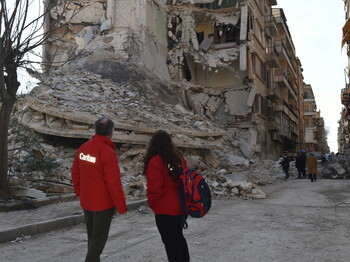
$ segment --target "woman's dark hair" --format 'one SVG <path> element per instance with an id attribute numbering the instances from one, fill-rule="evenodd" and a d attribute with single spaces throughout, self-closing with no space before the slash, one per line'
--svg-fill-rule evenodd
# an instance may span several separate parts
<path id="1" fill-rule="evenodd" d="M 182 155 L 175 147 L 169 134 L 166 131 L 160 130 L 154 133 L 149 143 L 148 148 L 146 154 L 144 158 L 144 173 L 146 173 L 146 170 L 149 160 L 153 157 L 159 154 L 161 157 L 164 163 L 168 168 L 169 174 L 173 180 L 177 181 L 180 175 L 181 162 Z"/>

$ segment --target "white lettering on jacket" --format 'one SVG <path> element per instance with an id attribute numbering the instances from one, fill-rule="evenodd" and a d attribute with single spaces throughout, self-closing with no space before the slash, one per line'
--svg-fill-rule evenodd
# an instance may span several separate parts
<path id="1" fill-rule="evenodd" d="M 80 153 L 79 157 L 81 160 L 93 163 L 97 162 L 96 161 L 96 157 L 90 156 L 89 154 L 85 155 L 82 153 Z"/>

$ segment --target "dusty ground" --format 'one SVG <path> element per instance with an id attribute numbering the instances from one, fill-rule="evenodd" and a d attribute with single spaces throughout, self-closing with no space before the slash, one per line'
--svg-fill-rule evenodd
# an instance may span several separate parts
<path id="1" fill-rule="evenodd" d="M 261 188 L 268 194 L 268 199 L 262 200 L 248 200 L 214 201 L 212 209 L 204 219 L 189 219 L 189 228 L 185 232 L 190 248 L 191 257 L 193 262 L 259 262 L 284 261 L 303 262 L 314 261 L 321 262 L 325 261 L 338 262 L 349 261 L 350 253 L 350 204 L 350 180 L 324 180 L 313 183 L 307 180 L 292 180 L 287 182 Z M 135 211 L 122 216 L 117 216 L 113 222 L 108 243 L 105 248 L 101 261 L 145 262 L 166 261 L 165 252 L 155 226 L 153 215 L 148 213 L 145 214 Z M 86 235 L 84 225 L 80 225 L 75 227 L 45 234 L 33 236 L 22 242 L 0 244 L 1 261 L 7 262 L 42 261 L 82 261 L 86 251 Z"/>

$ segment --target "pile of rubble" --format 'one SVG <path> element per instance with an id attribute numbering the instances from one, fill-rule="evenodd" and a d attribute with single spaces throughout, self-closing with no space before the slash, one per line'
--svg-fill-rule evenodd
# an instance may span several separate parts
<path id="1" fill-rule="evenodd" d="M 72 140 L 50 141 L 44 136 L 37 134 L 22 126 L 23 127 L 12 129 L 9 138 L 10 144 L 9 149 L 11 161 L 10 164 L 10 181 L 12 185 L 34 188 L 41 190 L 49 195 L 65 194 L 73 192 L 70 173 L 71 168 L 77 147 L 80 142 L 72 142 Z M 253 199 L 266 198 L 265 194 L 257 187 L 264 185 L 274 183 L 283 179 L 283 174 L 278 162 L 270 161 L 260 161 L 250 162 L 244 158 L 243 154 L 238 152 L 240 148 L 236 148 L 236 156 L 232 154 L 226 161 L 222 161 L 225 154 L 221 150 L 183 149 L 184 154 L 190 167 L 194 168 L 205 176 L 215 198 L 236 198 Z M 121 169 L 123 186 L 128 199 L 137 199 L 145 197 L 146 189 L 146 179 L 143 173 L 143 159 L 145 147 L 141 145 L 122 144 L 118 146 L 117 152 Z M 42 164 L 50 161 L 56 165 L 51 168 L 39 170 L 29 164 L 34 157 L 36 161 Z M 35 137 L 36 143 L 27 146 L 28 137 Z M 238 163 L 235 158 L 245 160 L 244 162 Z M 18 133 L 22 133 L 22 137 L 18 138 Z"/>
<path id="2" fill-rule="evenodd" d="M 72 192 L 70 172 L 76 149 L 94 134 L 93 123 L 102 116 L 111 118 L 115 123 L 113 140 L 117 145 L 117 152 L 122 173 L 122 180 L 125 192 L 129 199 L 145 198 L 146 186 L 146 179 L 143 173 L 143 157 L 150 137 L 156 130 L 163 129 L 171 134 L 176 145 L 184 154 L 190 167 L 195 169 L 206 177 L 215 198 L 262 198 L 267 197 L 257 186 L 273 183 L 283 178 L 278 162 L 258 161 L 255 149 L 257 131 L 253 129 L 232 128 L 224 130 L 204 114 L 188 110 L 182 100 L 184 94 L 178 86 L 161 81 L 148 72 L 143 71 L 135 66 L 104 57 L 90 59 L 92 60 L 77 61 L 46 76 L 40 76 L 40 83 L 27 95 L 19 99 L 16 105 L 16 118 L 19 124 L 13 126 L 9 136 L 11 183 L 19 186 L 32 187 L 54 194 Z"/>
<path id="3" fill-rule="evenodd" d="M 350 177 L 350 156 L 346 155 L 335 155 L 330 158 L 325 164 L 319 163 L 318 168 L 318 175 L 320 178 L 331 179 L 349 179 Z"/>

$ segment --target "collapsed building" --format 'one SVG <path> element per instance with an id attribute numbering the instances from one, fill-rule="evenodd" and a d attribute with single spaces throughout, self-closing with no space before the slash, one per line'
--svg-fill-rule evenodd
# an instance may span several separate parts
<path id="1" fill-rule="evenodd" d="M 152 133 L 159 129 L 165 129 L 172 135 L 177 146 L 182 148 L 190 163 L 206 172 L 216 195 L 255 195 L 261 197 L 262 193 L 253 184 L 246 187 L 246 180 L 262 185 L 275 180 L 280 166 L 267 162 L 276 172 L 267 171 L 263 179 L 251 170 L 244 173 L 243 169 L 257 164 L 258 159 L 278 159 L 283 152 L 295 152 L 305 147 L 303 80 L 301 62 L 296 56 L 292 39 L 282 9 L 271 7 L 277 4 L 276 0 L 111 0 L 68 1 L 60 0 L 49 12 L 44 29 L 52 34 L 43 48 L 43 68 L 51 73 L 37 76 L 40 82 L 36 88 L 18 104 L 20 122 L 27 127 L 46 136 L 70 139 L 88 139 L 93 133 L 93 123 L 98 117 L 107 116 L 117 124 L 113 140 L 117 144 L 122 166 L 130 175 L 126 184 L 137 189 L 132 192 L 134 196 L 144 193 L 144 179 L 142 175 L 142 154 Z M 60 21 L 61 27 L 51 28 L 52 20 Z"/>
<path id="2" fill-rule="evenodd" d="M 61 19 L 63 25 L 53 31 L 53 36 L 44 49 L 44 61 L 46 65 L 57 66 L 79 52 L 86 54 L 90 52 L 97 53 L 102 50 L 110 52 L 110 56 L 135 64 L 142 65 L 162 79 L 178 83 L 180 95 L 185 106 L 219 124 L 226 130 L 237 127 L 256 133 L 255 151 L 261 159 L 276 159 L 284 152 L 295 152 L 305 148 L 305 137 L 303 107 L 303 80 L 301 62 L 296 56 L 293 41 L 282 9 L 271 7 L 278 3 L 272 0 L 264 1 L 242 0 L 182 1 L 153 0 L 153 1 L 97 0 L 75 1 L 66 6 L 64 1 L 59 1 L 57 8 L 50 11 L 51 19 Z M 95 61 L 88 68 L 97 73 L 108 71 L 108 63 Z M 67 9 L 64 15 L 58 15 L 65 6 Z"/>

